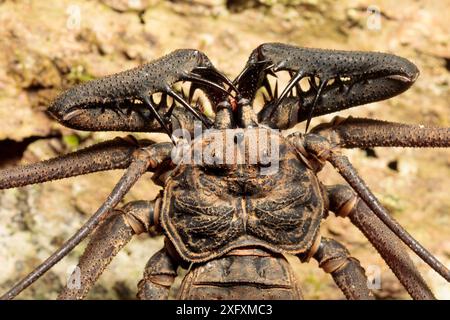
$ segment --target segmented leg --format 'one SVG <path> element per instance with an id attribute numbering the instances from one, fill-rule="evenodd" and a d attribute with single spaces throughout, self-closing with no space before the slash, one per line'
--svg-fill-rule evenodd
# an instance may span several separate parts
<path id="1" fill-rule="evenodd" d="M 88 293 L 99 277 L 112 260 L 117 254 L 131 239 L 134 235 L 148 232 L 152 221 L 155 221 L 154 212 L 154 202 L 148 201 L 136 201 L 127 204 L 122 209 L 116 210 L 97 228 L 91 237 L 90 241 L 81 257 L 77 266 L 63 291 L 59 295 L 58 299 L 70 300 L 83 299 Z"/>
<path id="2" fill-rule="evenodd" d="M 344 294 L 348 300 L 371 300 L 375 298 L 367 285 L 368 281 L 364 270 L 357 259 L 353 258 L 345 247 L 334 239 L 322 238 L 319 246 L 313 257 L 314 259 L 318 261 L 320 267 L 326 272 L 331 274 L 335 282 Z"/>
<path id="3" fill-rule="evenodd" d="M 81 150 L 77 151 L 48 160 L 32 164 L 0 170 L 0 189 L 4 189 L 17 187 L 75 176 L 101 171 L 117 169 L 124 169 L 129 167 L 133 158 L 132 155 L 139 147 L 145 147 L 150 145 L 151 141 L 138 141 L 130 136 L 124 139 L 118 138 L 91 146 Z"/>
<path id="4" fill-rule="evenodd" d="M 444 128 L 410 124 L 404 124 L 371 119 L 357 118 L 347 118 L 335 117 L 331 122 L 316 126 L 311 132 L 316 133 L 328 138 L 332 144 L 344 148 L 360 148 L 383 147 L 411 147 L 415 148 L 428 147 L 450 147 L 450 128 Z"/>
<path id="5" fill-rule="evenodd" d="M 172 147 L 172 143 L 158 143 L 145 148 L 138 149 L 133 155 L 133 160 L 124 174 L 105 201 L 91 218 L 68 240 L 54 253 L 40 265 L 5 294 L 0 299 L 12 299 L 23 290 L 29 286 L 65 256 L 85 238 L 89 235 L 99 222 L 106 218 L 111 211 L 120 201 L 141 176 L 146 172 L 148 168 L 155 168 L 164 161 L 169 158 Z"/>
<path id="6" fill-rule="evenodd" d="M 336 147 L 333 147 L 327 139 L 321 136 L 313 134 L 308 134 L 305 138 L 303 142 L 300 142 L 305 150 L 322 161 L 328 161 L 338 170 L 341 175 L 367 205 L 376 216 L 390 229 L 413 251 L 425 262 L 445 279 L 450 282 L 450 270 L 438 260 L 409 234 L 387 211 L 369 189 L 363 180 L 359 176 L 349 161 L 348 158 L 338 152 Z"/>
<path id="7" fill-rule="evenodd" d="M 137 297 L 142 300 L 164 300 L 168 299 L 170 289 L 177 275 L 177 271 L 178 264 L 170 257 L 166 248 L 164 247 L 150 258 L 146 266 L 143 279 L 138 283 L 138 292 Z"/>
<path id="8" fill-rule="evenodd" d="M 361 231 L 377 250 L 413 299 L 436 299 L 405 250 L 399 238 L 388 228 L 383 224 L 381 220 L 374 215 L 364 202 L 359 200 L 350 187 L 344 185 L 328 186 L 329 209 L 337 215 L 343 217 L 349 217 L 352 223 Z"/>

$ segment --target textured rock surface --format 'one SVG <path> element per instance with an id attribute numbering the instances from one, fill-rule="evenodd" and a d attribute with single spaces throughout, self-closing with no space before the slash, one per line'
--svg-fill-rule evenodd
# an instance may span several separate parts
<path id="1" fill-rule="evenodd" d="M 340 3 L 332 1 L 238 1 L 180 1 L 131 1 L 29 0 L 25 1 L 0 1 L 0 165 L 5 166 L 42 160 L 114 136 L 110 133 L 83 133 L 64 128 L 47 117 L 44 111 L 49 102 L 59 91 L 76 83 L 127 69 L 181 47 L 193 47 L 204 51 L 218 67 L 232 78 L 240 71 L 252 49 L 263 42 L 276 41 L 312 47 L 385 51 L 406 57 L 418 65 L 421 75 L 412 89 L 397 98 L 341 113 L 398 121 L 450 126 L 450 55 L 449 26 L 445 14 L 449 9 L 449 2 L 409 1 L 373 1 L 375 5 L 368 8 L 367 2 L 356 0 Z M 108 172 L 0 192 L 0 292 L 5 291 L 49 255 L 95 211 L 120 176 L 120 172 Z M 450 196 L 450 154 L 448 150 L 375 149 L 376 158 L 361 150 L 351 150 L 347 153 L 369 185 L 398 220 L 426 247 L 448 265 L 450 261 Z M 110 298 L 132 299 L 147 260 L 162 244 L 161 240 L 141 237 L 135 239 L 118 255 L 88 297 L 93 299 Z M 381 289 L 375 293 L 382 298 L 407 298 L 406 293 L 360 233 L 345 220 L 331 217 L 323 226 L 323 233 L 343 242 L 368 270 L 377 265 L 382 276 Z M 82 245 L 19 297 L 50 299 L 55 298 L 82 251 Z M 303 265 L 291 258 L 306 298 L 343 298 L 332 282 L 314 263 Z M 412 256 L 437 296 L 446 299 L 450 298 L 450 286 L 417 258 Z M 134 187 L 125 200 L 154 198 L 158 191 L 147 175 Z M 328 166 L 320 176 L 328 183 L 341 181 Z M 316 122 L 328 120 L 330 116 L 319 118 Z M 372 13 L 379 9 L 381 14 Z"/>

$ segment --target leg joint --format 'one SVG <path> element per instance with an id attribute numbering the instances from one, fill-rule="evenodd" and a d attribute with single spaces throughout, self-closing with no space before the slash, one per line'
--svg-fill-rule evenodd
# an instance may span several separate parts
<path id="1" fill-rule="evenodd" d="M 124 218 L 135 234 L 148 233 L 152 233 L 153 229 L 157 228 L 159 225 L 159 197 L 156 201 L 135 201 L 128 203 L 123 207 L 117 211 L 124 215 Z"/>
<path id="2" fill-rule="evenodd" d="M 331 186 L 327 188 L 329 201 L 329 209 L 334 212 L 337 216 L 345 218 L 351 214 L 356 208 L 360 199 L 350 187 L 345 185 L 334 185 L 336 186 Z"/>
<path id="3" fill-rule="evenodd" d="M 319 266 L 327 273 L 332 273 L 340 270 L 346 266 L 351 259 L 350 255 L 346 248 L 335 240 L 326 238 L 322 238 L 320 245 L 313 257 L 319 262 Z"/>

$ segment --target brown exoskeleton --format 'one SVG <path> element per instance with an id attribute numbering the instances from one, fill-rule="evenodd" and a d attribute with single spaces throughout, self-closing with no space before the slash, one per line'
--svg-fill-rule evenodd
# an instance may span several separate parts
<path id="1" fill-rule="evenodd" d="M 255 49 L 242 73 L 232 82 L 214 68 L 205 55 L 195 50 L 180 50 L 142 67 L 83 84 L 64 93 L 50 106 L 49 112 L 66 126 L 84 130 L 116 130 L 170 133 L 177 145 L 119 138 L 40 163 L 0 171 L 0 189 L 9 188 L 111 169 L 127 170 L 104 203 L 82 228 L 56 252 L 2 297 L 10 300 L 37 279 L 91 233 L 91 240 L 79 262 L 80 287 L 67 286 L 60 295 L 60 299 L 82 299 L 115 255 L 136 233 L 165 234 L 165 246 L 150 259 L 138 287 L 138 297 L 142 299 L 167 299 L 179 266 L 191 267 L 182 284 L 177 298 L 188 299 L 302 299 L 301 290 L 283 253 L 291 253 L 305 263 L 313 257 L 330 274 L 348 299 L 373 299 L 363 268 L 339 242 L 320 236 L 320 223 L 331 211 L 340 216 L 349 218 L 364 234 L 380 254 L 412 297 L 416 299 L 434 299 L 433 294 L 403 248 L 403 242 L 443 277 L 450 282 L 450 271 L 407 233 L 387 212 L 366 186 L 341 150 L 347 148 L 388 147 L 450 147 L 450 129 L 401 124 L 368 119 L 336 118 L 330 123 L 317 126 L 305 134 L 297 133 L 286 136 L 281 131 L 307 119 L 307 128 L 311 118 L 359 105 L 392 97 L 410 88 L 420 72 L 408 60 L 389 54 L 300 48 L 282 44 L 264 44 Z M 164 188 L 157 200 L 132 202 L 119 209 L 114 208 L 135 182 L 147 171 L 154 172 L 153 179 Z M 350 185 L 324 186 L 316 176 L 326 162 L 330 162 Z M 212 121 L 190 104 L 195 89 L 202 89 L 213 105 L 216 118 Z M 280 95 L 272 89 L 267 77 L 279 71 L 289 71 L 293 77 Z M 260 112 L 255 112 L 252 104 L 260 87 L 265 87 L 269 96 Z M 171 88 L 176 81 L 192 81 L 188 98 Z M 167 105 L 164 97 L 158 105 L 151 97 L 155 92 L 171 95 L 179 104 Z M 310 79 L 310 88 L 304 91 L 298 83 L 303 78 Z M 195 119 L 202 120 L 202 129 L 211 129 L 198 135 Z M 296 96 L 290 93 L 296 87 Z"/>

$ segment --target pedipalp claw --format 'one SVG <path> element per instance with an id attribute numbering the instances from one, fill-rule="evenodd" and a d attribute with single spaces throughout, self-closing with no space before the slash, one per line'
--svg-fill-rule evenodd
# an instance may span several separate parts
<path id="1" fill-rule="evenodd" d="M 287 95 L 293 88 L 293 87 L 297 85 L 297 84 L 305 75 L 305 73 L 301 70 L 299 70 L 291 79 L 275 103 L 275 108 L 276 108 L 281 104 L 283 100 Z"/>
<path id="2" fill-rule="evenodd" d="M 170 87 L 167 87 L 166 90 L 167 94 L 168 94 L 187 109 L 199 120 L 209 129 L 212 125 L 211 121 L 207 118 L 198 113 L 189 103 L 185 101 L 185 99 L 176 92 Z"/>
<path id="3" fill-rule="evenodd" d="M 175 145 L 175 142 L 172 136 L 172 134 L 170 130 L 160 115 L 157 111 L 150 98 L 146 95 L 145 94 L 142 98 L 143 102 L 148 106 L 156 119 L 164 130 L 169 136 L 173 144 Z"/>
<path id="4" fill-rule="evenodd" d="M 263 87 L 266 89 L 270 99 L 274 99 L 275 98 L 274 95 L 274 91 L 273 93 L 272 88 L 267 78 L 267 76 L 263 81 Z"/>
<path id="5" fill-rule="evenodd" d="M 205 79 L 206 78 L 210 78 L 213 80 L 218 80 L 228 85 L 237 93 L 237 89 L 231 80 L 213 66 L 211 65 L 212 66 L 204 67 L 195 67 L 191 74 L 193 74 L 197 76 L 203 77 L 205 77 L 200 79 L 207 81 L 209 80 Z M 228 91 L 223 88 L 219 86 L 222 89 L 229 95 L 231 95 Z M 208 83 L 213 83 L 209 81 Z"/>
<path id="6" fill-rule="evenodd" d="M 319 99 L 321 96 L 322 92 L 328 81 L 328 79 L 324 79 L 326 80 L 321 80 L 313 103 L 309 109 L 308 112 L 306 125 L 305 130 L 306 133 L 308 129 L 312 118 L 313 112 L 317 104 Z"/>
<path id="7" fill-rule="evenodd" d="M 209 80 L 205 79 L 198 75 L 194 73 L 189 73 L 191 74 L 186 75 L 184 79 L 182 80 L 185 80 L 193 82 L 201 83 L 213 88 L 217 89 L 222 92 L 228 95 L 231 95 L 231 93 L 216 83 Z"/>
<path id="8" fill-rule="evenodd" d="M 192 83 L 189 89 L 188 96 L 188 101 L 189 103 L 193 101 L 193 98 L 196 90 L 200 88 L 194 83 Z"/>

